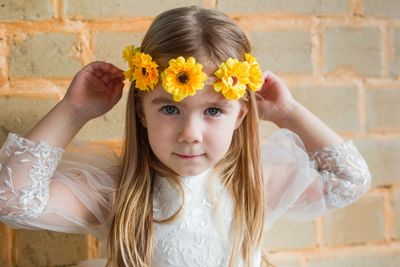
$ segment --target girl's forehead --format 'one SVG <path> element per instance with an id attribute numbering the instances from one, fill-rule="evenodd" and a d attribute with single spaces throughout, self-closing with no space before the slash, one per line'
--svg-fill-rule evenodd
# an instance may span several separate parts
<path id="1" fill-rule="evenodd" d="M 219 92 L 215 91 L 212 85 L 208 85 L 204 86 L 201 90 L 196 91 L 196 93 L 192 96 L 188 96 L 179 102 L 173 101 L 173 96 L 164 90 L 162 86 L 157 85 L 154 90 L 144 94 L 149 94 L 145 97 L 148 99 L 147 103 L 162 103 L 169 102 L 180 105 L 188 106 L 192 106 L 205 103 L 217 103 L 228 107 L 232 107 L 236 104 L 237 100 L 228 100 Z"/>

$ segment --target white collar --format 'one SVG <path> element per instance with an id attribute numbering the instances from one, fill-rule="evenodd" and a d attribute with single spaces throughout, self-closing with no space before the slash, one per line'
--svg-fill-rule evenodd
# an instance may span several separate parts
<path id="1" fill-rule="evenodd" d="M 182 176 L 182 179 L 185 180 L 202 180 L 207 177 L 208 177 L 208 176 L 211 172 L 214 169 L 211 167 L 209 168 L 197 175 L 191 176 Z"/>

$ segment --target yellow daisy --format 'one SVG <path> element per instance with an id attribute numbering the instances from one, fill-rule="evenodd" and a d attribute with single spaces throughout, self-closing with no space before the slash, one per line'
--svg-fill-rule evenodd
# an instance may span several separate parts
<path id="1" fill-rule="evenodd" d="M 136 53 L 132 60 L 132 63 L 134 67 L 133 72 L 133 76 L 136 81 L 135 87 L 141 90 L 146 91 L 153 90 L 155 85 L 157 84 L 159 79 L 158 64 L 153 61 L 151 56 L 147 54 L 139 52 L 140 53 Z"/>
<path id="2" fill-rule="evenodd" d="M 246 86 L 249 82 L 250 68 L 250 64 L 247 62 L 240 62 L 236 59 L 229 58 L 229 59 L 222 63 L 221 64 L 218 70 L 214 73 L 216 77 L 220 79 L 220 81 L 218 81 L 213 84 L 215 91 L 220 92 L 229 100 L 237 100 L 245 94 L 246 90 Z"/>
<path id="3" fill-rule="evenodd" d="M 196 63 L 196 61 L 193 57 L 189 57 L 186 62 L 185 58 L 181 56 L 176 59 L 171 59 L 169 62 L 169 66 L 161 73 L 162 81 L 162 85 L 165 90 L 169 93 L 173 95 L 174 101 L 179 102 L 184 98 L 188 96 L 194 95 L 196 91 L 201 89 L 204 87 L 204 83 L 208 78 L 206 74 L 202 70 L 203 66 L 199 63 Z"/>
<path id="4" fill-rule="evenodd" d="M 125 79 L 129 79 L 130 82 L 136 81 L 135 83 L 135 87 L 141 90 L 148 91 L 153 89 L 158 82 L 159 74 L 157 69 L 158 67 L 157 63 L 155 63 L 150 55 L 140 52 L 140 47 L 135 47 L 132 45 L 125 47 L 122 55 L 123 59 L 128 62 L 129 67 L 128 70 L 124 71 L 124 75 Z"/>
<path id="5" fill-rule="evenodd" d="M 140 51 L 140 47 L 135 47 L 132 45 L 128 45 L 130 46 L 125 47 L 123 51 L 123 59 L 129 63 L 135 54 Z"/>
<path id="6" fill-rule="evenodd" d="M 137 52 L 138 53 L 140 51 L 140 47 L 135 47 L 132 45 L 130 45 L 125 47 L 122 54 L 122 58 L 127 62 L 129 66 L 128 70 L 124 71 L 124 75 L 125 79 L 129 79 L 130 83 L 131 82 L 134 80 L 133 73 L 134 67 L 132 63 L 133 58 Z"/>
<path id="7" fill-rule="evenodd" d="M 249 86 L 251 90 L 256 91 L 261 88 L 262 82 L 262 72 L 258 62 L 256 61 L 255 57 L 248 53 L 245 54 L 245 59 L 250 65 L 250 74 L 248 86 Z"/>

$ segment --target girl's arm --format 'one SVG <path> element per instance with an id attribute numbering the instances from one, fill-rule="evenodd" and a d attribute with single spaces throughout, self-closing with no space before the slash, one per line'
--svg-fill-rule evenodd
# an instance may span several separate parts
<path id="1" fill-rule="evenodd" d="M 265 71 L 263 74 L 263 84 L 260 91 L 256 92 L 258 110 L 260 119 L 273 122 L 280 128 L 286 128 L 299 135 L 306 147 L 308 151 L 344 142 L 344 140 L 339 136 L 324 123 L 294 98 L 283 80 L 275 74 L 269 71 Z"/>
<path id="2" fill-rule="evenodd" d="M 266 224 L 268 228 L 283 214 L 292 219 L 306 221 L 320 216 L 337 208 L 344 207 L 356 201 L 368 191 L 371 185 L 371 176 L 367 164 L 351 140 L 345 141 L 300 103 L 293 98 L 289 90 L 280 78 L 271 72 L 265 72 L 264 77 L 264 83 L 258 95 L 260 97 L 257 102 L 260 118 L 275 123 L 280 129 L 271 135 L 261 148 L 265 185 L 267 212 Z"/>
<path id="3" fill-rule="evenodd" d="M 87 65 L 77 73 L 71 83 L 63 100 L 56 105 L 25 137 L 33 141 L 45 141 L 51 145 L 59 147 L 64 147 L 68 144 L 87 121 L 102 115 L 109 111 L 119 100 L 122 96 L 123 82 L 123 71 L 109 63 L 99 61 L 95 61 Z"/>
<path id="4" fill-rule="evenodd" d="M 31 229 L 45 229 L 64 232 L 89 233 L 100 235 L 106 230 L 92 226 L 105 224 L 110 207 L 110 201 L 115 187 L 114 182 L 118 174 L 118 159 L 109 160 L 101 155 L 108 153 L 104 147 L 95 151 L 93 146 L 80 142 L 79 153 L 63 150 L 86 122 L 109 111 L 121 99 L 123 84 L 123 72 L 111 64 L 104 62 L 94 62 L 87 65 L 76 74 L 63 100 L 38 122 L 26 136 L 22 137 L 14 133 L 9 133 L 7 139 L 0 149 L 0 220 L 12 227 Z"/>
<path id="5" fill-rule="evenodd" d="M 68 144 L 84 125 L 87 121 L 78 114 L 67 101 L 63 100 L 57 104 L 31 129 L 29 133 L 24 137 L 32 141 L 45 141 L 51 145 L 55 147 L 60 147 L 64 148 Z"/>
<path id="6" fill-rule="evenodd" d="M 296 133 L 301 138 L 305 145 L 308 151 L 315 150 L 324 147 L 330 146 L 334 144 L 339 144 L 345 141 L 323 122 L 299 102 L 293 101 L 288 107 L 289 111 L 290 110 L 284 118 L 273 122 L 279 127 L 282 128 L 286 128 Z"/>

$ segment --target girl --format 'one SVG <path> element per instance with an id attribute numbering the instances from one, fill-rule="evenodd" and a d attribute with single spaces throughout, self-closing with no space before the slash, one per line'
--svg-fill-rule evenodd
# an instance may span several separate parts
<path id="1" fill-rule="evenodd" d="M 312 220 L 334 209 L 344 207 L 358 200 L 370 187 L 370 174 L 363 158 L 350 139 L 346 142 L 293 98 L 284 83 L 272 72 L 262 74 L 256 59 L 252 56 L 249 42 L 243 31 L 230 19 L 220 12 L 191 6 L 166 11 L 155 18 L 139 47 L 129 46 L 124 51 L 124 58 L 129 62 L 129 69 L 124 72 L 111 64 L 103 62 L 91 62 L 76 74 L 63 99 L 24 137 L 11 132 L 0 150 L 0 219 L 13 228 L 42 229 L 73 233 L 87 233 L 108 241 L 107 266 L 261 266 L 261 242 L 263 235 L 281 215 L 300 221 Z M 124 76 L 132 82 L 127 101 L 125 134 L 121 157 L 110 158 L 110 150 L 103 147 L 92 147 L 76 142 L 79 152 L 71 145 L 67 151 L 66 146 L 85 123 L 108 112 L 121 98 Z M 258 131 L 259 119 L 270 121 L 281 127 L 261 146 Z"/>

